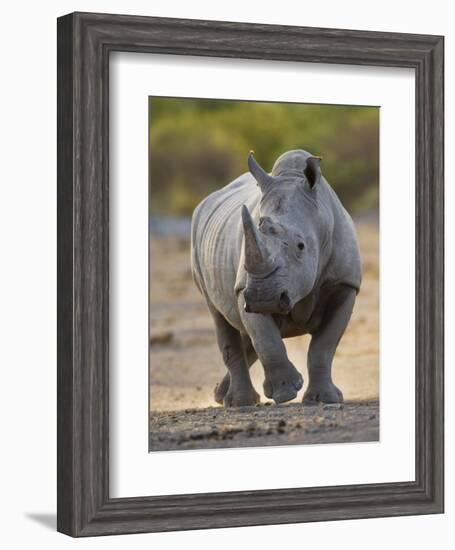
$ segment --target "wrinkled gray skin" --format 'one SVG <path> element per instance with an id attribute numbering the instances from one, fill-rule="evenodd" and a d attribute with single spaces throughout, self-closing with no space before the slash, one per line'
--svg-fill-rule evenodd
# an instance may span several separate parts
<path id="1" fill-rule="evenodd" d="M 285 153 L 276 161 L 271 174 L 265 172 L 250 153 L 248 163 L 250 171 L 204 199 L 194 211 L 192 223 L 192 268 L 194 280 L 204 297 L 215 322 L 218 345 L 228 372 L 215 389 L 215 400 L 227 406 L 243 406 L 255 404 L 260 400 L 250 380 L 249 367 L 259 358 L 265 372 L 264 393 L 278 404 L 295 398 L 303 383 L 302 377 L 288 358 L 282 339 L 308 333 L 312 335 L 307 361 L 309 381 L 303 400 L 310 403 L 318 402 L 337 403 L 343 400 L 342 392 L 332 383 L 331 368 L 335 351 L 349 321 L 361 280 L 361 262 L 353 222 L 334 192 L 321 173 L 320 159 L 301 149 Z"/>

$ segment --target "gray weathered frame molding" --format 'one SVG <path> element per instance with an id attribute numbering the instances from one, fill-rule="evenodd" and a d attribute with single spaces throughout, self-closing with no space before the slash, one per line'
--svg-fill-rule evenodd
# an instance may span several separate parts
<path id="1" fill-rule="evenodd" d="M 194 529 L 434 513 L 443 512 L 443 299 L 443 37 L 435 36 L 342 30 L 82 13 L 74 13 L 58 19 L 58 531 L 74 536 Z M 109 257 L 108 88 L 109 54 L 113 51 L 126 51 L 276 60 L 409 67 L 415 69 L 416 85 L 416 481 L 410 482 L 167 496 L 146 496 L 138 498 L 109 498 L 109 408 L 108 397 Z"/>

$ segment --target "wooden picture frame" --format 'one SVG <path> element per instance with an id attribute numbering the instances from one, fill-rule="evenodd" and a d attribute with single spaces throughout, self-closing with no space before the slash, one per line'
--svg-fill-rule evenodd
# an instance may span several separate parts
<path id="1" fill-rule="evenodd" d="M 74 13 L 58 19 L 58 530 L 72 536 L 84 536 L 390 516 L 437 513 L 443 512 L 443 271 L 444 267 L 443 188 L 443 37 L 435 36 L 342 30 L 98 14 Z M 109 209 L 109 129 L 108 118 L 109 90 L 109 53 L 116 51 L 127 51 L 187 55 L 414 68 L 416 76 L 416 292 L 415 481 L 358 485 L 129 498 L 109 497 Z"/>

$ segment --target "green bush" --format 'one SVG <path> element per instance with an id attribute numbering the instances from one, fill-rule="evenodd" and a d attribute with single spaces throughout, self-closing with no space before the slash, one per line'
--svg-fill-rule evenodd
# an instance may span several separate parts
<path id="1" fill-rule="evenodd" d="M 149 103 L 150 157 L 150 210 L 155 214 L 190 215 L 199 201 L 212 191 L 223 186 L 246 170 L 246 161 L 249 150 L 254 149 L 256 158 L 269 171 L 277 157 L 287 150 L 302 148 L 322 157 L 323 173 L 339 195 L 346 208 L 353 213 L 377 210 L 379 197 L 379 108 L 367 107 L 188 99 L 151 97 Z"/>

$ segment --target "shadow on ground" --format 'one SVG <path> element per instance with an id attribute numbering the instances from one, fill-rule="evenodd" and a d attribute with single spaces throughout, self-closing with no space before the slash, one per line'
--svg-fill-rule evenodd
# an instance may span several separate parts
<path id="1" fill-rule="evenodd" d="M 38 523 L 50 530 L 56 531 L 56 527 L 57 523 L 56 514 L 54 513 L 26 513 L 25 517 Z"/>

